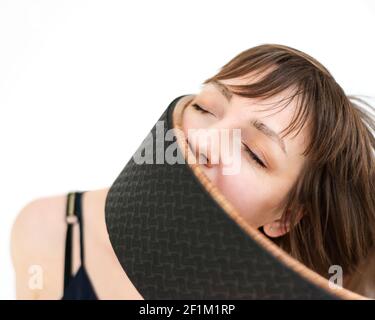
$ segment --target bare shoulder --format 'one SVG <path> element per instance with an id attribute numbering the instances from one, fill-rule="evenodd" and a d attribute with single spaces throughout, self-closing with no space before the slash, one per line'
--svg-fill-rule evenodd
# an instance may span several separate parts
<path id="1" fill-rule="evenodd" d="M 11 237 L 11 252 L 16 278 L 16 289 L 17 299 L 41 299 L 46 298 L 46 280 L 45 276 L 50 276 L 52 261 L 61 254 L 63 239 L 63 233 L 65 226 L 63 218 L 64 216 L 64 209 L 66 194 L 60 195 L 37 198 L 27 203 L 21 210 L 15 220 L 12 228 Z"/>
<path id="2" fill-rule="evenodd" d="M 12 230 L 12 249 L 16 249 L 26 254 L 31 254 L 34 256 L 41 254 L 40 250 L 30 250 L 33 249 L 40 249 L 44 247 L 50 247 L 54 243 L 59 241 L 56 231 L 62 230 L 65 227 L 64 214 L 66 202 L 66 194 L 38 198 L 29 202 L 21 209 L 14 222 Z M 47 236 L 49 240 L 48 242 L 45 241 Z"/>
<path id="3" fill-rule="evenodd" d="M 16 287 L 17 299 L 57 299 L 62 296 L 63 285 L 64 257 L 66 230 L 67 227 L 65 217 L 67 194 L 63 194 L 38 198 L 31 201 L 22 208 L 15 220 L 12 228 L 11 239 L 11 252 L 16 278 Z M 102 189 L 85 192 L 91 200 L 97 203 L 103 202 L 103 195 L 107 189 Z M 77 268 L 78 264 L 78 259 L 73 259 L 73 263 Z M 76 236 L 73 240 L 78 240 Z"/>

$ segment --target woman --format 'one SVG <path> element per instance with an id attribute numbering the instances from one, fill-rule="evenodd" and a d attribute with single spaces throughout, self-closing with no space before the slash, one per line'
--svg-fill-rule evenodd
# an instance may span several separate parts
<path id="1" fill-rule="evenodd" d="M 222 67 L 218 73 L 204 82 L 200 93 L 180 99 L 176 108 L 183 108 L 183 129 L 193 153 L 209 160 L 201 166 L 204 172 L 249 223 L 263 232 L 291 255 L 327 278 L 331 265 L 340 265 L 343 269 L 345 283 L 356 276 L 359 266 L 373 249 L 375 237 L 375 200 L 371 193 L 374 188 L 374 138 L 370 128 L 374 128 L 374 120 L 355 102 L 360 100 L 347 96 L 328 71 L 317 61 L 301 51 L 283 45 L 261 45 L 242 52 Z M 108 188 L 100 190 L 84 192 L 82 200 L 82 218 L 79 225 L 83 239 L 79 244 L 77 224 L 73 249 L 85 244 L 81 268 L 78 250 L 73 250 L 73 273 L 77 272 L 76 276 L 63 282 L 63 267 L 69 257 L 63 256 L 66 226 L 64 219 L 65 195 L 35 200 L 23 208 L 14 225 L 12 235 L 12 250 L 17 282 L 17 297 L 22 298 L 47 298 L 54 299 L 71 297 L 109 299 L 143 299 L 120 266 L 109 241 L 104 219 L 104 204 Z M 212 154 L 206 151 L 206 130 L 190 138 L 189 129 L 232 129 L 241 128 L 241 165 L 238 175 L 223 175 L 221 162 L 212 161 Z M 27 268 L 37 265 L 43 272 L 43 285 L 41 289 L 30 288 L 30 275 Z M 74 295 L 85 289 L 88 294 Z M 212 144 L 213 149 L 222 147 L 218 144 Z M 77 192 L 75 199 L 80 199 L 81 194 Z"/>

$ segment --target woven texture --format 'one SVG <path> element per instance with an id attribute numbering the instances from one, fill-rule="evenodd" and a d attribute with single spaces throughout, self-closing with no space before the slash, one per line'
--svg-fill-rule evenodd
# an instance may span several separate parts
<path id="1" fill-rule="evenodd" d="M 330 299 L 334 298 L 322 289 L 307 281 L 298 274 L 287 267 L 250 237 L 235 223 L 209 194 L 190 168 L 188 164 L 136 164 L 132 157 L 112 185 L 108 193 L 105 206 L 107 228 L 113 248 L 125 272 L 144 299 Z M 164 132 L 171 128 L 173 107 L 183 95 L 174 99 L 158 120 L 165 121 Z M 165 141 L 164 145 L 154 145 L 154 158 L 159 147 L 164 151 L 173 141 Z M 145 139 L 137 151 L 154 141 Z M 155 140 L 155 125 L 151 131 Z"/>

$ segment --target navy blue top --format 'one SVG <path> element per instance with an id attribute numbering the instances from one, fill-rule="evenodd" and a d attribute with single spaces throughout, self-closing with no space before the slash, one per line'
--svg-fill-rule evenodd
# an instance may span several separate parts
<path id="1" fill-rule="evenodd" d="M 82 203 L 82 197 L 84 192 L 77 191 L 68 193 L 67 198 L 66 212 L 67 230 L 65 250 L 64 286 L 64 292 L 61 300 L 96 300 L 98 299 L 85 268 L 84 253 L 83 230 Z M 79 224 L 80 236 L 80 256 L 81 264 L 77 272 L 73 275 L 72 257 L 73 249 L 72 235 L 73 227 L 77 222 Z"/>

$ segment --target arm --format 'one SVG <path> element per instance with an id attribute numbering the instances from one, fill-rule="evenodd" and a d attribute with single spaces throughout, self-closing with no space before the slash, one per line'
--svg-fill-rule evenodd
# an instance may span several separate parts
<path id="1" fill-rule="evenodd" d="M 64 214 L 65 196 L 57 196 L 59 197 L 41 198 L 37 199 L 30 202 L 23 207 L 14 222 L 11 234 L 11 255 L 15 274 L 16 284 L 16 298 L 24 300 L 43 299 L 58 299 L 62 293 L 62 288 L 64 235 L 66 228 L 63 217 Z"/>

